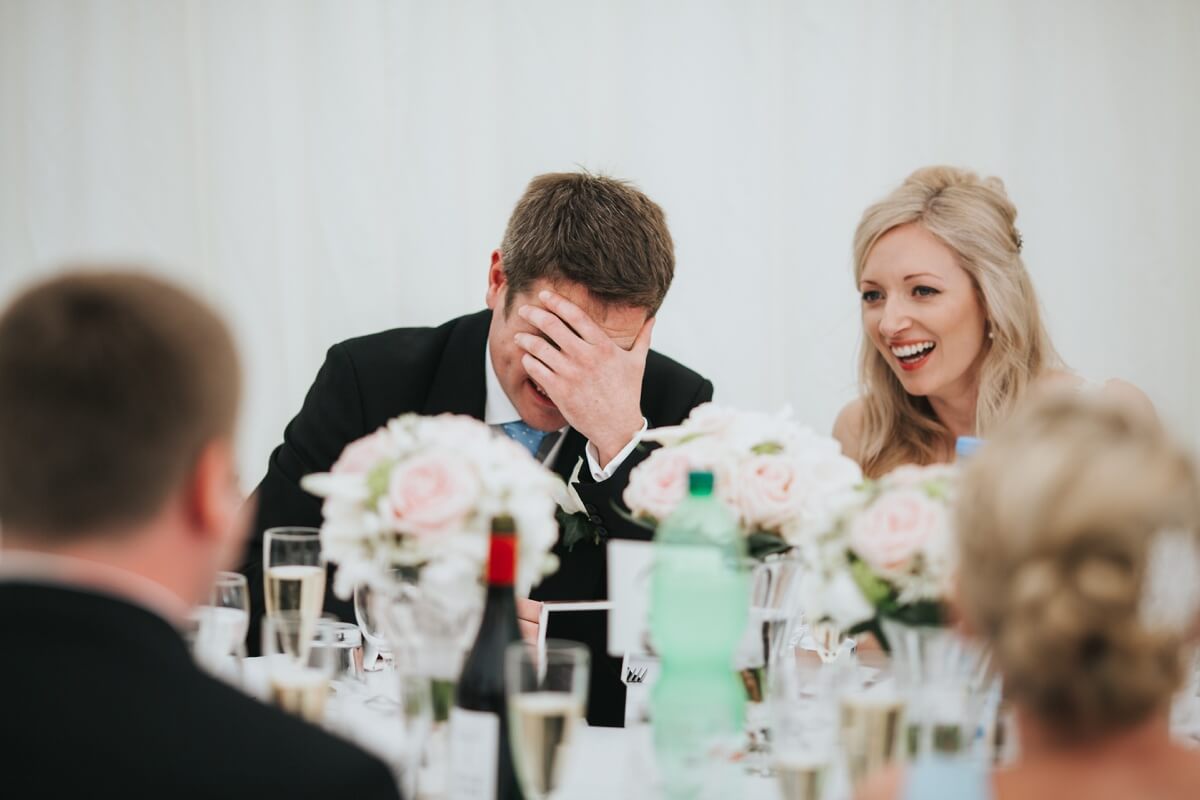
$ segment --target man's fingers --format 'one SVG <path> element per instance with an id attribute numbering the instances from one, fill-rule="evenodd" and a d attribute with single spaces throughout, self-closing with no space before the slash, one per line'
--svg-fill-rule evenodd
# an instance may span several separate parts
<path id="1" fill-rule="evenodd" d="M 586 342 L 557 315 L 537 306 L 525 305 L 518 308 L 518 314 L 529 323 L 549 337 L 560 350 L 572 354 L 578 352 Z"/>
<path id="2" fill-rule="evenodd" d="M 578 336 L 590 344 L 599 344 L 609 338 L 605 332 L 579 307 L 561 295 L 549 290 L 543 290 L 538 295 L 539 299 L 548 309 L 561 318 L 577 332 Z"/>
<path id="3" fill-rule="evenodd" d="M 516 598 L 516 607 L 517 615 L 520 620 L 526 620 L 536 624 L 539 621 L 543 603 L 524 598 Z"/>
<path id="4" fill-rule="evenodd" d="M 656 317 L 649 317 L 643 325 L 632 347 L 631 352 L 644 356 L 648 353 L 651 345 L 651 339 Z"/>
<path id="5" fill-rule="evenodd" d="M 522 639 L 527 643 L 533 645 L 537 644 L 539 626 L 535 623 L 529 622 L 523 619 L 518 619 L 519 627 Z"/>
<path id="6" fill-rule="evenodd" d="M 537 358 L 527 353 L 520 358 L 522 365 L 531 379 L 554 401 L 556 396 L 561 388 L 561 380 L 559 376 Z"/>
<path id="7" fill-rule="evenodd" d="M 567 367 L 567 359 L 563 354 L 542 337 L 525 333 L 519 333 L 514 336 L 514 340 L 517 345 L 536 358 L 552 370 L 560 374 L 564 372 Z"/>

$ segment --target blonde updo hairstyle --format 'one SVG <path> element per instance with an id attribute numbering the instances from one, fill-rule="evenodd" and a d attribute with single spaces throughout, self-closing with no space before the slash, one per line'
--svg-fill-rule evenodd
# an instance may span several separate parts
<path id="1" fill-rule="evenodd" d="M 1040 397 L 1016 415 L 966 466 L 957 505 L 957 528 L 961 552 L 959 590 L 964 618 L 991 643 L 1008 695 L 1066 740 L 1087 740 L 1133 725 L 1166 707 L 1184 677 L 1184 642 L 1194 635 L 1195 609 L 1185 603 L 1182 624 L 1158 624 L 1162 617 L 1147 613 L 1147 558 L 1160 531 L 1181 537 L 1192 558 L 1200 535 L 1200 490 L 1193 461 L 1167 438 L 1155 421 L 1100 396 L 1072 393 Z"/>
<path id="2" fill-rule="evenodd" d="M 976 409 L 976 435 L 985 436 L 994 424 L 1005 419 L 1041 371 L 1060 363 L 1043 325 L 1034 289 L 1021 257 L 1022 241 L 1015 225 L 1017 212 L 998 177 L 980 179 L 974 172 L 947 166 L 932 166 L 917 170 L 897 189 L 865 211 L 855 233 L 853 249 L 856 285 L 860 285 L 867 258 L 877 241 L 889 231 L 907 224 L 920 224 L 956 254 L 958 263 L 972 279 L 988 322 Z M 859 377 L 864 404 L 862 446 L 857 456 L 867 476 L 876 477 L 903 463 L 928 464 L 938 459 L 939 448 L 952 441 L 951 433 L 937 418 L 926 398 L 908 395 L 884 356 L 865 335 L 861 345 Z"/>

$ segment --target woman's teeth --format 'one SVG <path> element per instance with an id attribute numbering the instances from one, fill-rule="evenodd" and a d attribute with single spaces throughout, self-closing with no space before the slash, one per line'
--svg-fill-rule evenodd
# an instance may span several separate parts
<path id="1" fill-rule="evenodd" d="M 907 361 L 915 360 L 923 356 L 935 347 L 934 342 L 922 342 L 914 344 L 899 346 L 894 346 L 890 348 L 893 355 L 902 360 Z"/>

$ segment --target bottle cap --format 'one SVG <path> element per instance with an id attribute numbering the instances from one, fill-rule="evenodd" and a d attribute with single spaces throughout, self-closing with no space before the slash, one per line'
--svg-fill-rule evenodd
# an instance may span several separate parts
<path id="1" fill-rule="evenodd" d="M 693 496 L 708 496 L 713 493 L 714 483 L 714 474 L 710 471 L 697 470 L 689 472 L 689 494 Z"/>
<path id="2" fill-rule="evenodd" d="M 956 439 L 956 458 L 963 461 L 973 455 L 984 442 L 981 438 L 966 436 L 961 436 Z"/>

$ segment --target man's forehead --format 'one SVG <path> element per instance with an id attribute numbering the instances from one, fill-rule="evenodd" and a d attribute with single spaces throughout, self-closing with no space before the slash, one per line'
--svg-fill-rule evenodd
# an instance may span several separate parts
<path id="1" fill-rule="evenodd" d="M 606 302 L 595 296 L 582 284 L 565 280 L 552 281 L 541 278 L 533 284 L 528 293 L 531 301 L 542 305 L 537 298 L 538 291 L 549 289 L 564 297 L 580 308 L 600 327 L 613 336 L 631 335 L 635 336 L 648 317 L 648 309 L 637 306 Z"/>

